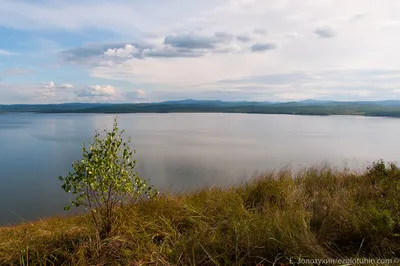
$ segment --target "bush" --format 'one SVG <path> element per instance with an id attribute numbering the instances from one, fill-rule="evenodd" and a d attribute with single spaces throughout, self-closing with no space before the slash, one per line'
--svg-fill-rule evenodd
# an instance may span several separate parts
<path id="1" fill-rule="evenodd" d="M 123 131 L 119 131 L 117 124 L 117 119 L 115 119 L 112 131 L 108 132 L 104 130 L 105 135 L 103 139 L 98 131 L 96 133 L 94 139 L 88 150 L 84 142 L 82 149 L 83 155 L 82 160 L 73 163 L 74 172 L 70 173 L 65 177 L 58 178 L 65 183 L 61 187 L 68 193 L 72 192 L 75 198 L 65 209 L 69 210 L 70 206 L 86 206 L 91 213 L 92 221 L 100 238 L 106 238 L 112 231 L 116 223 L 116 217 L 115 208 L 122 205 L 128 201 L 133 202 L 143 195 L 153 197 L 158 194 L 158 191 L 141 179 L 135 170 L 136 162 L 132 157 L 135 151 L 131 151 L 129 145 L 131 140 L 130 138 L 125 143 L 122 138 Z"/>

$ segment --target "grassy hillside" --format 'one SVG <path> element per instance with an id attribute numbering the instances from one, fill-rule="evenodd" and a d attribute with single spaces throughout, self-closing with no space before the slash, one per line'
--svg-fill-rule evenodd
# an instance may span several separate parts
<path id="1" fill-rule="evenodd" d="M 162 195 L 151 201 L 143 201 L 118 210 L 119 228 L 111 238 L 97 242 L 86 215 L 63 218 L 50 218 L 14 226 L 0 228 L 0 265 L 236 265 L 255 265 L 259 263 L 266 265 L 295 262 L 300 258 L 387 258 L 400 257 L 400 168 L 379 161 L 361 173 L 347 170 L 335 170 L 328 166 L 312 167 L 293 173 L 288 169 L 267 173 L 248 182 L 232 187 L 212 187 L 175 195 Z"/>

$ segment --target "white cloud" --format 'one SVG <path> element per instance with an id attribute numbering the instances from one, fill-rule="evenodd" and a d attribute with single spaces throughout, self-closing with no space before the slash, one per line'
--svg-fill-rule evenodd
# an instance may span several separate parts
<path id="1" fill-rule="evenodd" d="M 93 85 L 88 87 L 87 87 L 76 92 L 74 97 L 72 98 L 74 101 L 87 102 L 106 102 L 123 103 L 130 102 L 132 103 L 147 102 L 146 92 L 141 89 L 133 89 L 126 91 L 117 90 L 116 88 L 110 85 Z"/>
<path id="2" fill-rule="evenodd" d="M 306 0 L 302 1 L 276 0 L 221 0 L 187 1 L 182 0 L 149 2 L 117 0 L 111 4 L 105 0 L 93 1 L 42 1 L 34 4 L 28 1 L 16 0 L 3 0 L 0 6 L 0 26 L 34 31 L 38 34 L 48 29 L 75 32 L 90 29 L 98 29 L 113 33 L 103 37 L 110 43 L 87 44 L 64 51 L 65 61 L 85 64 L 91 77 L 108 79 L 107 85 L 117 81 L 130 82 L 133 88 L 129 93 L 132 98 L 141 97 L 135 86 L 146 85 L 146 97 L 153 98 L 155 90 L 160 95 L 166 95 L 174 89 L 183 95 L 204 92 L 214 96 L 233 91 L 244 98 L 263 95 L 267 97 L 303 97 L 316 96 L 344 97 L 347 90 L 351 96 L 374 97 L 379 93 L 391 98 L 399 80 L 380 76 L 381 82 L 374 83 L 374 87 L 364 80 L 369 80 L 369 73 L 353 72 L 357 70 L 391 70 L 400 69 L 399 51 L 400 35 L 396 33 L 399 23 L 399 6 L 396 0 L 384 0 L 384 4 L 374 0 Z M 228 79 L 240 80 L 256 76 L 293 73 L 297 71 L 321 77 L 294 81 L 287 80 L 282 84 L 265 84 L 257 82 L 248 82 L 246 88 L 241 82 L 223 86 L 220 81 Z M 86 88 L 81 93 L 93 98 L 116 97 L 128 91 L 128 84 L 124 90 L 118 86 L 121 94 L 105 92 L 104 86 Z M 326 74 L 332 71 L 341 71 L 353 76 L 353 80 Z M 151 45 L 139 47 L 143 42 Z M 362 93 L 359 86 L 366 87 Z M 267 49 L 275 45 L 278 49 Z"/>
<path id="3" fill-rule="evenodd" d="M 132 57 L 138 53 L 139 51 L 137 48 L 130 44 L 126 44 L 124 48 L 120 48 L 118 49 L 116 48 L 112 49 L 108 49 L 108 50 L 104 52 L 104 56 L 109 57 L 117 57 L 128 58 Z"/>
<path id="4" fill-rule="evenodd" d="M 126 81 L 133 83 L 147 83 L 159 86 L 160 91 L 169 91 L 173 88 L 182 91 L 202 91 L 206 93 L 216 89 L 227 90 L 236 86 L 219 87 L 214 84 L 225 79 L 240 79 L 253 76 L 281 73 L 291 73 L 295 71 L 306 71 L 310 73 L 325 72 L 341 70 L 345 73 L 350 73 L 354 70 L 396 69 L 400 68 L 400 60 L 392 60 L 397 56 L 400 37 L 388 29 L 384 32 L 381 26 L 385 21 L 392 25 L 397 23 L 392 11 L 395 1 L 388 0 L 387 5 L 381 5 L 376 2 L 356 0 L 351 2 L 343 0 L 269 1 L 232 1 L 222 5 L 220 1 L 213 10 L 201 10 L 199 15 L 180 24 L 172 24 L 170 31 L 190 32 L 197 28 L 199 33 L 206 35 L 216 31 L 220 35 L 227 32 L 236 36 L 247 32 L 242 41 L 233 39 L 230 44 L 217 49 L 231 48 L 233 52 L 228 54 L 207 53 L 203 57 L 189 58 L 149 58 L 141 59 L 131 58 L 122 63 L 114 62 L 112 66 L 105 64 L 92 68 L 90 74 L 94 77 Z M 295 85 L 286 80 L 286 86 L 277 87 L 281 95 L 294 95 L 314 96 L 329 95 L 334 99 L 336 92 L 342 96 L 346 93 L 340 88 L 345 88 L 349 91 L 359 91 L 358 87 L 366 79 L 367 74 L 353 74 L 357 82 L 340 79 L 336 76 L 328 76 L 321 80 L 303 81 L 299 80 Z M 272 47 L 266 44 L 275 45 L 280 48 L 263 53 L 251 54 L 251 50 L 256 51 L 267 50 Z M 252 84 L 261 90 L 272 92 L 273 88 L 259 84 Z M 386 94 L 390 98 L 391 88 L 396 85 L 393 80 L 391 86 L 384 85 Z M 350 95 L 368 95 L 356 92 Z M 330 38 L 323 42 L 319 38 Z M 266 28 L 268 32 L 258 30 Z M 243 40 L 250 42 L 243 44 Z M 234 51 L 242 53 L 237 55 Z M 332 92 L 327 92 L 326 87 Z M 246 93 L 242 91 L 244 98 Z"/>
<path id="5" fill-rule="evenodd" d="M 71 84 L 63 84 L 59 85 L 59 88 L 64 89 L 69 89 L 73 88 L 73 85 Z"/>
<path id="6" fill-rule="evenodd" d="M 52 81 L 48 82 L 44 82 L 44 87 L 47 89 L 55 89 L 55 87 L 56 87 L 54 82 Z"/>
<path id="7" fill-rule="evenodd" d="M 82 90 L 77 93 L 77 96 L 80 97 L 111 97 L 116 95 L 116 91 L 114 87 L 110 85 L 93 85 L 88 88 Z"/>
<path id="8" fill-rule="evenodd" d="M 44 82 L 41 84 L 44 84 L 37 89 L 36 89 L 33 97 L 36 99 L 41 100 L 47 100 L 51 101 L 56 95 L 56 87 L 54 82 L 52 81 L 48 82 Z"/>
<path id="9" fill-rule="evenodd" d="M 188 86 L 198 85 L 204 83 L 216 82 L 223 79 L 239 78 L 255 74 L 260 74 L 264 72 L 260 67 L 262 65 L 268 65 L 268 53 L 261 55 L 233 54 L 229 56 L 222 54 L 216 54 L 211 56 L 188 58 L 147 58 L 143 60 L 134 58 L 111 67 L 105 66 L 99 66 L 92 69 L 91 74 L 93 77 L 129 81 L 133 83 L 138 82 L 174 86 L 182 87 L 182 89 L 190 89 Z"/>
<path id="10" fill-rule="evenodd" d="M 6 50 L 2 49 L 0 49 L 0 56 L 9 56 L 14 54 Z"/>
<path id="11" fill-rule="evenodd" d="M 43 82 L 38 84 L 14 83 L 0 82 L 0 104 L 6 103 L 9 104 L 19 104 L 23 103 L 30 104 L 39 104 L 55 103 L 68 102 L 71 98 L 73 100 L 72 93 L 65 94 L 63 90 L 57 90 L 54 82 Z"/>

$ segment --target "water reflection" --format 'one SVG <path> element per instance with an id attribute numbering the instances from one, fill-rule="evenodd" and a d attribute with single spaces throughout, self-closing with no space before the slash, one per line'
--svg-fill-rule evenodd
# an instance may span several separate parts
<path id="1" fill-rule="evenodd" d="M 394 119 L 341 116 L 321 117 L 309 116 L 222 114 L 119 114 L 119 127 L 126 130 L 126 136 L 131 136 L 133 147 L 137 151 L 138 171 L 145 178 L 150 178 L 152 183 L 162 190 L 179 191 L 213 184 L 224 185 L 236 183 L 269 169 L 290 165 L 295 168 L 328 161 L 329 163 L 354 168 L 359 168 L 376 159 L 397 161 L 400 144 L 397 140 L 400 133 L 400 120 Z M 81 157 L 81 143 L 92 139 L 95 129 L 112 128 L 114 115 L 90 114 L 50 114 L 46 115 L 30 114 L 2 114 L 0 120 L 0 224 L 19 222 L 23 218 L 29 220 L 49 215 L 62 214 L 64 204 L 68 202 L 68 197 L 61 189 L 57 176 L 67 174 L 71 169 L 71 162 Z"/>

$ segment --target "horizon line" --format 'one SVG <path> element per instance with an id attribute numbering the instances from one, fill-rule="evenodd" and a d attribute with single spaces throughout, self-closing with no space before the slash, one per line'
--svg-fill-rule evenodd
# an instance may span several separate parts
<path id="1" fill-rule="evenodd" d="M 394 100 L 393 99 L 389 100 L 324 100 L 312 99 L 285 101 L 270 101 L 266 100 L 262 101 L 240 100 L 225 100 L 211 99 L 203 100 L 205 99 L 200 100 L 192 99 L 183 99 L 179 100 L 167 100 L 161 101 L 139 102 L 70 102 L 48 103 L 11 103 L 13 104 L 0 103 L 0 105 L 51 105 L 74 104 L 155 104 L 159 103 L 178 102 L 190 101 L 195 102 L 216 102 L 237 103 L 241 102 L 256 103 L 293 103 L 310 102 L 308 103 L 317 102 L 323 103 L 332 102 L 348 102 L 352 103 L 357 102 L 396 102 L 396 101 L 400 102 L 400 99 Z"/>

